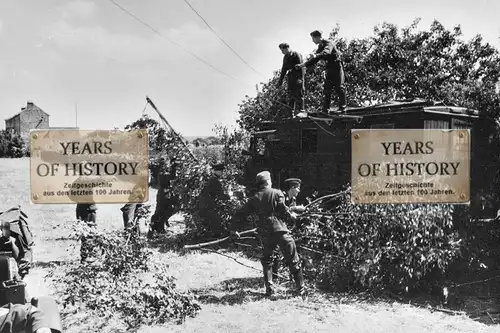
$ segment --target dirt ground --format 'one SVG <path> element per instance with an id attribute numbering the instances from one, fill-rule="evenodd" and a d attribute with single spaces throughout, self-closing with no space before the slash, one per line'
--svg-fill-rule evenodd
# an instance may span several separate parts
<path id="1" fill-rule="evenodd" d="M 398 303 L 355 301 L 335 295 L 330 296 L 312 295 L 308 301 L 286 296 L 286 286 L 279 294 L 277 300 L 269 300 L 263 297 L 258 261 L 239 256 L 239 260 L 256 269 L 251 269 L 240 265 L 234 261 L 214 253 L 192 252 L 183 256 L 176 252 L 159 249 L 155 259 L 169 263 L 170 274 L 176 277 L 179 289 L 193 291 L 201 302 L 202 310 L 198 316 L 181 325 L 170 324 L 159 327 L 143 327 L 141 333 L 166 332 L 230 332 L 234 333 L 253 332 L 286 333 L 299 332 L 437 332 L 441 333 L 456 332 L 500 332 L 500 327 L 477 322 L 465 316 L 452 315 Z M 29 202 L 29 159 L 2 159 L 0 165 L 2 202 L 0 209 L 4 210 L 20 203 L 29 216 L 30 227 L 35 235 L 36 246 L 34 251 L 36 266 L 27 278 L 29 296 L 48 295 L 52 293 L 51 285 L 44 278 L 53 263 L 79 259 L 68 247 L 75 241 L 68 239 L 69 230 L 64 228 L 65 222 L 74 219 L 74 205 L 34 205 Z M 122 227 L 120 205 L 98 205 L 99 228 L 112 230 Z M 65 319 L 68 332 L 96 332 L 91 318 L 82 321 L 83 313 Z M 119 332 L 112 322 L 102 331 Z M 181 222 L 174 223 L 173 228 L 182 228 Z M 150 198 L 155 199 L 155 191 L 151 190 Z"/>

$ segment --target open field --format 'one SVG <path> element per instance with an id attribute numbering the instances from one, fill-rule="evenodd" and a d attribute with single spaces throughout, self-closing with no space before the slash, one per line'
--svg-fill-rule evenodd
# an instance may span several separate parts
<path id="1" fill-rule="evenodd" d="M 251 332 L 389 332 L 500 332 L 500 327 L 481 324 L 463 316 L 454 316 L 398 303 L 370 302 L 332 295 L 328 297 L 314 294 L 306 301 L 285 296 L 287 288 L 283 288 L 276 300 L 269 300 L 263 297 L 263 290 L 259 271 L 244 267 L 229 259 L 213 253 L 193 252 L 182 255 L 176 252 L 158 248 L 154 259 L 168 263 L 171 274 L 178 279 L 178 289 L 194 291 L 201 303 L 202 309 L 197 318 L 187 319 L 185 324 L 142 328 L 139 332 L 232 332 L 236 333 Z M 0 165 L 2 204 L 0 209 L 6 209 L 20 203 L 30 218 L 30 228 L 35 234 L 36 243 L 35 254 L 36 266 L 27 278 L 28 292 L 33 296 L 52 293 L 51 284 L 43 279 L 53 263 L 79 259 L 73 252 L 66 249 L 75 241 L 68 239 L 70 231 L 64 228 L 65 222 L 74 218 L 74 205 L 32 205 L 29 200 L 29 159 L 2 159 Z M 81 313 L 64 318 L 67 332 L 120 332 L 110 324 L 102 329 L 96 330 L 95 318 L 89 318 Z M 120 205 L 98 205 L 98 220 L 99 228 L 111 230 L 122 227 Z M 259 261 L 239 257 L 239 261 L 260 270 Z M 178 229 L 183 226 L 179 223 L 173 223 L 172 229 Z M 155 193 L 152 189 L 150 198 L 155 199 Z"/>

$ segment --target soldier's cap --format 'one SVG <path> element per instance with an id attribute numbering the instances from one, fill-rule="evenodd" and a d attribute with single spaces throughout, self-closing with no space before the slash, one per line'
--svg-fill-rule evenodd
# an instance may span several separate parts
<path id="1" fill-rule="evenodd" d="M 295 187 L 299 187 L 301 184 L 301 179 L 297 178 L 289 178 L 284 181 L 285 186 L 289 189 Z"/>
<path id="2" fill-rule="evenodd" d="M 265 182 L 265 181 L 269 181 L 271 180 L 271 176 L 269 171 L 262 171 L 256 175 L 256 182 L 257 184 L 261 184 Z"/>
<path id="3" fill-rule="evenodd" d="M 286 49 L 290 48 L 290 45 L 288 43 L 284 42 L 282 43 L 280 43 L 279 46 L 280 49 Z"/>
<path id="4" fill-rule="evenodd" d="M 212 169 L 215 171 L 223 171 L 225 167 L 225 164 L 223 163 L 217 163 L 212 165 Z"/>
<path id="5" fill-rule="evenodd" d="M 318 30 L 315 30 L 311 32 L 310 35 L 312 37 L 322 37 L 322 31 Z"/>

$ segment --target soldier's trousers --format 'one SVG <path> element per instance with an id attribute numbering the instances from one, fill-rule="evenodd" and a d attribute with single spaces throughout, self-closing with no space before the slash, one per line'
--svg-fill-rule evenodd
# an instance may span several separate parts
<path id="1" fill-rule="evenodd" d="M 126 229 L 132 225 L 135 218 L 138 212 L 139 208 L 141 208 L 143 204 L 137 203 L 127 203 L 121 208 L 124 226 L 125 230 Z"/>
<path id="2" fill-rule="evenodd" d="M 77 204 L 76 211 L 76 216 L 77 220 L 84 222 L 91 222 L 96 223 L 96 211 L 89 209 L 90 205 L 84 204 Z M 85 261 L 88 256 L 92 251 L 93 248 L 92 243 L 92 237 L 87 237 L 83 236 L 81 239 L 81 251 L 80 249 L 81 261 Z"/>
<path id="3" fill-rule="evenodd" d="M 272 275 L 272 266 L 273 264 L 275 251 L 279 247 L 282 252 L 291 274 L 293 275 L 298 289 L 302 288 L 303 281 L 300 261 L 295 242 L 289 232 L 272 232 L 272 233 L 260 236 L 263 244 L 263 255 L 261 261 L 264 273 L 264 280 L 267 290 L 272 289 L 273 282 Z"/>
<path id="4" fill-rule="evenodd" d="M 175 212 L 175 206 L 176 202 L 173 198 L 168 198 L 166 193 L 162 187 L 158 191 L 156 199 L 156 206 L 155 211 L 151 219 L 152 229 L 157 232 L 165 232 L 165 224 L 168 228 L 169 224 L 168 220 Z"/>
<path id="5" fill-rule="evenodd" d="M 76 216 L 77 220 L 79 220 L 87 222 L 96 222 L 96 211 L 91 209 L 89 209 L 90 204 L 77 204 L 76 211 Z"/>
<path id="6" fill-rule="evenodd" d="M 326 70 L 326 74 L 324 86 L 324 90 L 323 111 L 327 113 L 330 108 L 332 95 L 334 89 L 339 99 L 339 107 L 346 107 L 346 102 L 345 79 L 343 67 L 341 62 L 337 62 L 332 65 L 328 66 Z"/>
<path id="7" fill-rule="evenodd" d="M 214 236 L 218 236 L 222 234 L 222 220 L 216 211 L 212 209 L 200 209 L 199 212 L 200 217 L 203 219 L 203 223 L 206 229 L 207 228 Z"/>
<path id="8" fill-rule="evenodd" d="M 288 104 L 290 108 L 289 112 L 293 114 L 298 112 L 299 110 L 303 110 L 305 107 L 305 101 L 304 97 L 305 91 L 305 86 L 304 77 L 289 76 L 288 79 L 287 91 L 288 97 Z"/>

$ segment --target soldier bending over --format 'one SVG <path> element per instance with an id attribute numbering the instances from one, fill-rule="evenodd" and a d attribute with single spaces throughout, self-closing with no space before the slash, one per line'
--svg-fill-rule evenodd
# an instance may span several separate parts
<path id="1" fill-rule="evenodd" d="M 266 295 L 271 296 L 274 292 L 274 288 L 272 276 L 273 253 L 279 247 L 283 253 L 285 259 L 294 278 L 298 295 L 303 294 L 303 279 L 301 266 L 295 243 L 284 221 L 289 218 L 295 219 L 296 215 L 285 204 L 285 198 L 282 191 L 272 188 L 271 174 L 267 171 L 259 173 L 256 177 L 256 182 L 259 189 L 257 193 L 247 201 L 245 205 L 239 209 L 233 218 L 232 229 L 231 234 L 238 238 L 239 234 L 234 230 L 242 219 L 252 213 L 256 213 L 259 217 L 258 227 L 257 229 L 264 246 L 261 262 L 263 267 L 263 272 L 266 290 Z"/>
<path id="2" fill-rule="evenodd" d="M 315 29 L 310 35 L 314 43 L 318 45 L 318 48 L 315 53 L 314 57 L 303 63 L 295 66 L 301 68 L 313 66 L 320 60 L 326 61 L 326 74 L 324 86 L 324 97 L 322 111 L 329 114 L 329 112 L 331 101 L 331 95 L 334 89 L 339 97 L 339 107 L 338 112 L 342 112 L 345 111 L 346 105 L 346 93 L 344 85 L 345 81 L 343 66 L 341 59 L 341 53 L 331 41 L 322 38 L 322 33 Z"/>
<path id="3" fill-rule="evenodd" d="M 288 72 L 287 83 L 287 91 L 290 109 L 292 113 L 292 117 L 306 117 L 304 96 L 305 92 L 305 68 L 295 68 L 295 65 L 301 64 L 303 62 L 303 58 L 300 53 L 291 50 L 289 44 L 285 43 L 281 43 L 279 47 L 282 53 L 284 54 L 283 63 L 277 86 L 280 88 L 286 75 Z"/>
<path id="4" fill-rule="evenodd" d="M 299 214 L 305 211 L 305 206 L 296 204 L 296 199 L 299 193 L 300 193 L 301 179 L 295 178 L 289 178 L 284 181 L 285 189 L 284 187 L 285 204 L 289 207 L 291 211 Z M 275 251 L 274 256 L 272 269 L 273 273 L 273 279 L 276 280 L 278 279 L 278 273 L 280 265 L 280 259 L 278 251 Z"/>

